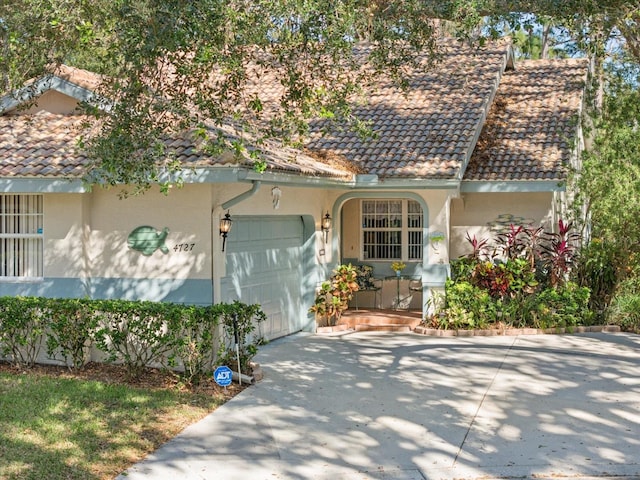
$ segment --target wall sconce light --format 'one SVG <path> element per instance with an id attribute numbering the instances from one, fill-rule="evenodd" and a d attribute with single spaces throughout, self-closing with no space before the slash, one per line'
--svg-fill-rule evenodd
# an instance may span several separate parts
<path id="1" fill-rule="evenodd" d="M 323 217 L 321 225 L 321 229 L 324 234 L 324 243 L 326 244 L 328 241 L 328 235 L 332 225 L 332 219 L 328 212 L 327 212 L 325 216 Z"/>
<path id="2" fill-rule="evenodd" d="M 226 239 L 231 229 L 232 223 L 231 217 L 228 210 L 224 217 L 220 219 L 219 228 L 220 236 L 221 234 L 223 241 L 222 246 L 222 250 L 224 253 L 225 247 Z"/>

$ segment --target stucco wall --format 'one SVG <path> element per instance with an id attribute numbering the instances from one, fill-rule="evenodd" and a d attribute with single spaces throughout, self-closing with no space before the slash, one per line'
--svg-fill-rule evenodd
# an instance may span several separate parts
<path id="1" fill-rule="evenodd" d="M 45 280 L 36 286 L 12 286 L 11 294 L 159 300 L 201 304 L 226 300 L 217 297 L 216 292 L 220 292 L 220 279 L 226 277 L 225 254 L 221 252 L 221 240 L 218 234 L 218 222 L 228 208 L 232 217 L 300 216 L 305 222 L 305 298 L 309 299 L 316 286 L 330 275 L 332 267 L 351 256 L 350 247 L 355 253 L 352 258 L 358 258 L 360 250 L 359 198 L 411 198 L 420 200 L 427 216 L 428 227 L 425 231 L 425 254 L 423 262 L 412 262 L 404 274 L 421 276 L 425 286 L 441 285 L 448 258 L 446 246 L 436 253 L 430 244 L 428 234 L 435 231 L 448 233 L 449 203 L 451 191 L 383 192 L 279 185 L 280 202 L 274 205 L 274 184 L 264 183 L 255 186 L 250 182 L 220 184 L 188 184 L 165 195 L 154 189 L 140 196 L 121 199 L 117 188 L 108 190 L 96 188 L 90 193 L 76 194 L 45 194 Z M 129 247 L 128 238 L 135 228 L 148 226 L 158 233 L 169 229 L 164 244 L 167 252 L 158 249 L 146 255 Z M 334 219 L 326 244 L 320 228 L 321 219 L 328 212 Z M 383 262 L 376 274 L 380 276 L 391 275 L 390 262 Z M 233 238 L 233 228 L 228 239 Z"/>
<path id="2" fill-rule="evenodd" d="M 550 192 L 537 192 L 533 193 L 465 193 L 458 199 L 453 200 L 451 204 L 451 235 L 450 248 L 451 258 L 454 259 L 469 252 L 470 248 L 466 239 L 467 231 L 471 237 L 482 238 L 492 238 L 492 224 L 495 229 L 500 224 L 507 226 L 511 223 L 518 224 L 523 223 L 550 228 L 553 221 L 554 209 L 554 194 Z"/>
<path id="3" fill-rule="evenodd" d="M 202 304 L 210 304 L 212 296 L 211 273 L 211 185 L 188 185 L 183 188 L 172 189 L 169 195 L 165 195 L 154 189 L 142 195 L 120 199 L 117 189 L 105 190 L 95 189 L 91 196 L 91 218 L 88 229 L 87 258 L 89 269 L 91 296 L 99 298 L 121 298 L 171 301 Z M 140 227 L 150 227 L 160 236 L 165 228 L 168 232 L 163 242 L 159 242 L 156 250 L 147 255 L 129 246 L 128 240 L 131 233 Z"/>
<path id="4" fill-rule="evenodd" d="M 43 199 L 44 227 L 44 278 L 56 277 L 63 278 L 77 278 L 85 276 L 86 270 L 83 245 L 85 218 L 84 202 L 86 197 L 76 194 L 46 194 Z"/>
<path id="5" fill-rule="evenodd" d="M 92 199 L 90 234 L 88 254 L 92 277 L 162 278 L 210 278 L 211 226 L 211 201 L 210 186 L 190 185 L 181 189 L 173 189 L 168 196 L 153 190 L 143 195 L 120 199 L 116 190 L 95 190 Z M 128 237 L 133 230 L 142 226 L 152 227 L 160 233 L 166 227 L 169 231 L 164 244 L 168 250 L 165 254 L 159 249 L 148 256 L 128 247 Z"/>
<path id="6" fill-rule="evenodd" d="M 229 209 L 230 215 L 252 216 L 259 215 L 267 216 L 274 215 L 281 215 L 288 216 L 292 215 L 311 216 L 315 221 L 315 243 L 316 259 L 318 263 L 328 263 L 332 261 L 330 245 L 335 232 L 333 228 L 329 235 L 329 244 L 325 246 L 320 228 L 321 219 L 327 212 L 331 212 L 332 204 L 326 190 L 319 188 L 305 188 L 261 183 L 256 188 L 255 193 L 241 201 L 235 202 L 238 197 L 252 191 L 253 183 L 231 183 L 214 185 L 212 191 L 212 204 L 214 208 L 214 218 L 218 221 L 226 211 L 221 206 L 229 202 L 233 204 Z M 274 188 L 280 189 L 280 200 L 276 208 L 274 204 Z M 221 250 L 220 239 L 216 236 L 213 248 L 217 251 Z M 324 249 L 324 255 L 319 254 Z"/>
<path id="7" fill-rule="evenodd" d="M 44 296 L 53 297 L 70 297 L 81 298 L 89 295 L 86 282 L 87 266 L 84 254 L 84 237 L 87 215 L 86 204 L 88 199 L 87 195 L 59 193 L 44 194 L 43 204 L 43 278 L 0 279 L 0 295 Z"/>
<path id="8" fill-rule="evenodd" d="M 44 110 L 57 114 L 69 114 L 78 113 L 78 104 L 77 100 L 54 90 L 49 90 L 39 97 L 38 98 L 36 103 L 25 110 L 19 110 L 17 109 L 11 112 L 11 114 L 32 114 Z"/>

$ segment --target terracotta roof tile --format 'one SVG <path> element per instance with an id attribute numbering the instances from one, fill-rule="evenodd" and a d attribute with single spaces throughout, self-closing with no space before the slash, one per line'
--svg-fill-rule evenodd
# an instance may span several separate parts
<path id="1" fill-rule="evenodd" d="M 575 129 L 571 119 L 578 113 L 586 64 L 581 61 L 522 62 L 515 72 L 502 73 L 507 60 L 508 46 L 499 43 L 478 52 L 459 45 L 446 45 L 442 62 L 435 69 L 416 72 L 410 79 L 410 89 L 406 95 L 388 82 L 380 82 L 367 98 L 368 103 L 357 107 L 356 112 L 371 125 L 377 137 L 364 140 L 351 132 L 333 128 L 324 138 L 319 133 L 325 124 L 319 121 L 313 125 L 313 134 L 303 151 L 283 147 L 275 142 L 266 144 L 265 149 L 268 171 L 341 178 L 349 178 L 355 170 L 385 177 L 438 179 L 459 179 L 501 74 L 501 84 L 489 117 L 464 178 L 470 180 L 522 180 L 563 178 L 562 162 L 569 157 Z M 82 177 L 88 159 L 75 148 L 82 116 L 64 116 L 41 112 L 34 115 L 0 115 L 0 177 L 35 176 Z M 169 140 L 167 145 L 177 159 L 189 167 L 251 166 L 250 160 L 227 154 L 216 158 L 206 154 L 195 139 L 186 136 Z M 83 76 L 84 72 L 72 71 L 70 75 Z M 233 130 L 228 129 L 227 134 L 233 137 Z"/>
<path id="2" fill-rule="evenodd" d="M 87 158 L 75 148 L 79 132 L 79 124 L 82 117 L 57 115 L 43 111 L 33 115 L 8 115 L 1 117 L 2 125 L 0 129 L 0 177 L 37 176 L 62 177 L 72 176 L 77 177 L 81 175 Z"/>
<path id="3" fill-rule="evenodd" d="M 90 160 L 76 147 L 82 131 L 81 123 L 87 118 L 80 115 L 62 115 L 41 111 L 32 115 L 21 114 L 0 116 L 0 177 L 65 177 L 78 178 L 84 175 Z M 336 161 L 317 160 L 312 156 L 295 150 L 266 145 L 264 149 L 267 166 L 267 171 L 276 171 L 290 173 L 334 177 L 350 177 L 351 173 L 347 171 Z M 244 165 L 251 169 L 251 162 L 245 158 L 236 159 L 231 155 L 213 157 L 202 152 L 196 140 L 188 137 L 168 141 L 169 150 L 188 168 L 230 166 Z"/>
<path id="4" fill-rule="evenodd" d="M 517 63 L 515 71 L 505 72 L 496 97 L 465 175 L 464 180 L 497 180 L 506 181 L 529 180 L 564 180 L 566 176 L 566 166 L 573 153 L 573 142 L 577 133 L 576 121 L 580 111 L 588 64 L 584 59 L 548 60 L 524 61 Z"/>
<path id="5" fill-rule="evenodd" d="M 443 48 L 443 58 L 434 68 L 416 72 L 410 77 L 409 89 L 406 94 L 387 81 L 378 83 L 378 88 L 368 93 L 366 105 L 357 106 L 353 111 L 363 120 L 369 122 L 374 133 L 374 138 L 360 139 L 352 131 L 335 129 L 324 137 L 319 133 L 328 126 L 324 121 L 313 125 L 315 134 L 307 145 L 309 149 L 330 150 L 355 163 L 365 172 L 382 176 L 404 177 L 454 178 L 460 175 L 491 96 L 497 87 L 499 77 L 505 66 L 509 47 L 504 43 L 494 44 L 478 51 L 455 43 L 447 43 Z"/>
<path id="6" fill-rule="evenodd" d="M 89 71 L 65 65 L 59 65 L 54 68 L 52 73 L 57 76 L 89 90 L 95 90 L 100 84 L 103 78 L 102 76 Z"/>

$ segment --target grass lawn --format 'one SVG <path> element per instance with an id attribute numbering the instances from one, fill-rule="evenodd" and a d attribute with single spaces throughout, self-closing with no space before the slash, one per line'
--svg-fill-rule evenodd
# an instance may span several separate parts
<path id="1" fill-rule="evenodd" d="M 173 375 L 150 373 L 139 383 L 124 382 L 119 367 L 97 366 L 90 373 L 72 374 L 61 368 L 43 367 L 19 370 L 4 364 L 0 370 L 0 479 L 48 479 L 112 479 L 128 467 L 174 436 L 188 425 L 202 418 L 240 390 L 230 388 L 225 390 L 211 384 L 205 385 L 196 390 L 189 390 L 180 385 Z"/>

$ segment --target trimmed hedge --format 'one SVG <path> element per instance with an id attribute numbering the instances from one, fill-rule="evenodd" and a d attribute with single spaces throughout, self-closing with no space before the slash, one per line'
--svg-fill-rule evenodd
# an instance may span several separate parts
<path id="1" fill-rule="evenodd" d="M 199 306 L 143 301 L 68 299 L 58 299 L 35 297 L 0 297 L 0 355 L 17 364 L 29 366 L 35 363 L 44 344 L 49 358 L 63 361 L 71 368 L 80 368 L 85 364 L 88 350 L 93 346 L 103 353 L 109 362 L 122 362 L 131 377 L 139 376 L 148 365 L 168 368 L 183 367 L 186 381 L 194 383 L 210 373 L 217 360 L 229 360 L 229 328 L 236 317 L 241 337 L 241 364 L 246 367 L 256 351 L 261 339 L 248 339 L 246 335 L 255 329 L 255 325 L 267 318 L 259 306 L 240 303 Z M 228 326 L 221 330 L 220 325 Z"/>

